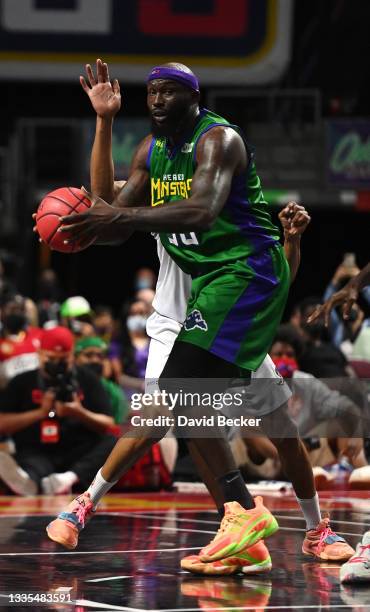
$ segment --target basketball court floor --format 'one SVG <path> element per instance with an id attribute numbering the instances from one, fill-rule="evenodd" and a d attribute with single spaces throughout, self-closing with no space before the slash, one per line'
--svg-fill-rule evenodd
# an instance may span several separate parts
<path id="1" fill-rule="evenodd" d="M 81 535 L 79 549 L 69 552 L 49 540 L 45 534 L 45 526 L 66 503 L 67 498 L 59 497 L 20 498 L 8 496 L 0 497 L 0 610 L 74 610 L 81 612 L 92 610 L 124 610 L 128 612 L 157 611 L 167 612 L 268 610 L 370 610 L 370 586 L 351 588 L 339 585 L 339 565 L 335 563 L 319 563 L 301 554 L 301 544 L 304 534 L 304 523 L 291 493 L 270 493 L 264 496 L 265 503 L 273 510 L 280 524 L 280 530 L 267 541 L 273 561 L 272 573 L 258 576 L 216 577 L 195 576 L 181 570 L 180 561 L 183 556 L 194 554 L 213 537 L 219 522 L 210 498 L 204 494 L 112 494 L 104 498 L 97 515 Z M 370 496 L 363 492 L 343 491 L 320 492 L 322 508 L 330 512 L 334 529 L 355 546 L 364 531 L 370 528 Z"/>

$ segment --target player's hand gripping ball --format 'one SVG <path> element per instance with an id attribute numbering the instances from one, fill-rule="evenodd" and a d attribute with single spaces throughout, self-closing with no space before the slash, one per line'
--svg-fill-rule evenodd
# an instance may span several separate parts
<path id="1" fill-rule="evenodd" d="M 64 241 L 69 239 L 69 232 L 58 232 L 59 227 L 62 225 L 60 218 L 67 215 L 86 212 L 91 206 L 92 202 L 80 189 L 72 187 L 64 187 L 55 190 L 47 194 L 41 202 L 36 213 L 36 227 L 40 237 L 51 249 L 61 252 L 68 253 L 74 253 L 83 250 L 92 244 L 94 240 L 89 243 L 81 246 L 75 241 L 65 245 Z"/>

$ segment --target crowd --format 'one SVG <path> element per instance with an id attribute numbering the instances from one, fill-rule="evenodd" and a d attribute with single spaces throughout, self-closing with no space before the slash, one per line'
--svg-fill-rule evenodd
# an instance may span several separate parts
<path id="1" fill-rule="evenodd" d="M 0 491 L 22 495 L 46 494 L 53 495 L 85 490 L 129 421 L 131 396 L 145 391 L 145 372 L 150 342 L 145 325 L 153 310 L 156 276 L 152 270 L 144 268 L 137 271 L 134 281 L 134 293 L 123 306 L 118 316 L 107 305 L 91 305 L 82 295 L 65 298 L 53 269 L 45 269 L 40 276 L 35 300 L 20 295 L 14 282 L 7 277 L 4 266 L 0 263 Z M 280 326 L 270 350 L 270 355 L 278 371 L 291 387 L 289 410 L 308 449 L 318 488 L 326 486 L 348 474 L 351 486 L 370 488 L 369 450 L 366 442 L 370 436 L 367 430 L 370 369 L 370 288 L 366 286 L 346 321 L 333 309 L 328 327 L 320 320 L 308 325 L 307 320 L 318 304 L 329 297 L 358 272 L 353 256 L 347 253 L 321 298 L 309 297 L 295 305 L 288 320 Z M 158 444 L 116 484 L 116 489 L 168 487 L 175 478 L 193 480 L 197 478 L 180 440 L 179 446 L 173 436 L 168 436 Z M 234 454 L 246 480 L 284 479 L 276 448 L 267 437 L 254 437 L 247 431 L 233 429 L 228 432 Z"/>

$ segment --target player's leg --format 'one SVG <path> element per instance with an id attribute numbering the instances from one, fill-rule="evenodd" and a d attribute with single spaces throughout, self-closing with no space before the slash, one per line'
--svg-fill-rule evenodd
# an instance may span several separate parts
<path id="1" fill-rule="evenodd" d="M 228 443 L 222 430 L 216 427 L 212 430 L 212 437 L 193 438 L 191 443 L 204 463 L 211 478 L 217 482 L 225 502 L 225 515 L 220 530 L 210 545 L 201 550 L 201 560 L 209 562 L 236 554 L 275 532 L 277 528 L 276 521 L 262 503 L 262 498 L 257 498 L 254 502 L 235 463 Z M 177 341 L 160 378 L 160 388 L 174 394 L 184 382 L 188 380 L 187 389 L 191 390 L 191 379 L 213 379 L 213 385 L 218 380 L 219 387 L 216 391 L 226 390 L 230 379 L 234 379 L 239 376 L 240 370 L 237 366 L 220 358 L 201 348 L 190 343 Z M 204 407 L 198 407 L 198 414 L 204 414 Z M 193 387 L 193 391 L 200 389 Z"/>
<path id="2" fill-rule="evenodd" d="M 177 320 L 161 315 L 154 311 L 147 321 L 146 331 L 150 338 L 149 350 L 145 376 L 145 393 L 151 393 L 158 389 L 158 380 L 167 361 L 175 341 L 182 326 Z M 159 442 L 160 448 L 164 463 L 171 474 L 174 470 L 178 454 L 178 442 L 171 429 Z"/>
<path id="3" fill-rule="evenodd" d="M 306 522 L 306 535 L 302 547 L 302 553 L 324 560 L 344 561 L 350 558 L 354 551 L 345 540 L 333 532 L 330 527 L 329 518 L 321 518 L 319 499 L 316 491 L 312 469 L 306 448 L 299 436 L 296 426 L 290 418 L 286 403 L 272 414 L 264 418 L 264 426 L 269 433 L 271 440 L 277 448 L 282 467 L 287 477 L 291 481 Z"/>
<path id="4" fill-rule="evenodd" d="M 151 338 L 146 373 L 146 391 L 150 393 L 158 387 L 158 380 L 163 371 L 176 339 L 183 325 L 174 320 L 154 312 L 148 320 L 147 327 L 147 332 Z M 187 443 L 189 453 L 201 478 L 206 485 L 215 502 L 217 508 L 222 519 L 224 513 L 224 504 L 227 500 L 214 474 L 198 449 L 198 445 L 192 440 L 188 438 Z M 162 449 L 162 443 L 168 439 L 168 435 L 160 441 Z M 182 366 L 182 377 L 186 377 L 184 367 Z M 196 370 L 199 371 L 199 366 L 196 364 Z M 176 443 L 176 438 L 171 439 Z"/>
<path id="5" fill-rule="evenodd" d="M 77 546 L 79 532 L 91 518 L 99 502 L 118 481 L 123 474 L 140 458 L 150 449 L 153 444 L 160 441 L 160 436 L 165 435 L 166 431 L 161 432 L 157 429 L 154 433 L 156 437 L 151 436 L 149 431 L 147 435 L 130 435 L 120 438 L 117 442 L 85 493 L 79 496 L 53 521 L 47 526 L 47 533 L 51 539 L 71 549 Z M 154 343 L 151 339 L 146 379 L 146 392 L 151 393 L 153 385 L 157 380 L 167 360 L 181 326 L 174 321 L 170 321 L 171 325 L 167 326 L 167 331 L 156 318 L 163 318 L 158 316 L 153 320 L 151 332 L 158 340 Z M 177 447 L 177 442 L 173 441 Z"/>
<path id="6" fill-rule="evenodd" d="M 61 544 L 67 548 L 73 549 L 77 546 L 79 533 L 92 517 L 97 505 L 100 500 L 118 481 L 123 474 L 129 470 L 131 466 L 149 450 L 151 446 L 167 433 L 169 426 L 164 425 L 156 428 L 149 426 L 140 427 L 139 431 L 131 430 L 118 440 L 102 467 L 97 473 L 93 481 L 87 490 L 75 499 L 59 514 L 57 518 L 48 525 L 46 530 L 49 538 Z M 150 418 L 163 414 L 161 406 L 152 405 L 144 409 L 150 412 Z"/>

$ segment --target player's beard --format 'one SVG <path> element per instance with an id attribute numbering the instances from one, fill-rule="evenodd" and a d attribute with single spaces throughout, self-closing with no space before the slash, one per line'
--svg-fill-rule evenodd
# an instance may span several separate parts
<path id="1" fill-rule="evenodd" d="M 155 138 L 173 137 L 182 132 L 188 121 L 190 114 L 190 110 L 188 102 L 179 102 L 177 105 L 172 107 L 171 110 L 166 113 L 166 120 L 160 124 L 156 123 L 152 115 L 151 119 L 151 132 Z"/>

